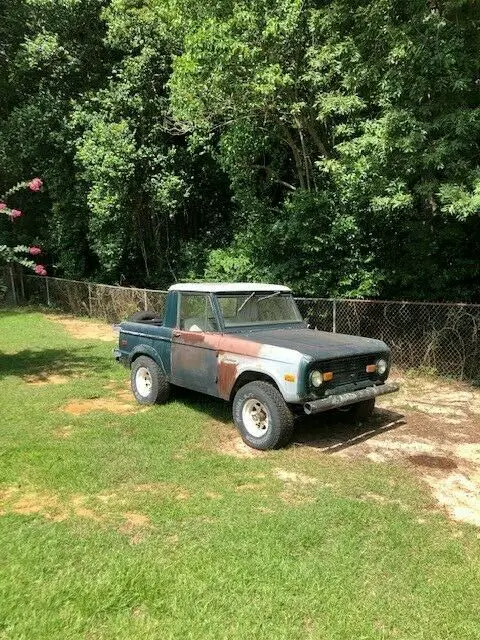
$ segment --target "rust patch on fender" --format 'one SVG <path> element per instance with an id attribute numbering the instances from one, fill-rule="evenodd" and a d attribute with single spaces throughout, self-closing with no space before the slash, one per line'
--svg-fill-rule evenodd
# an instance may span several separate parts
<path id="1" fill-rule="evenodd" d="M 218 368 L 217 387 L 219 396 L 223 399 L 228 400 L 230 396 L 230 393 L 237 377 L 237 364 L 224 360 L 225 355 L 221 354 L 218 359 Z"/>
<path id="2" fill-rule="evenodd" d="M 228 335 L 223 335 L 220 343 L 221 349 L 218 359 L 217 386 L 219 396 L 223 399 L 228 400 L 232 389 L 238 376 L 238 362 L 235 362 L 235 356 L 257 358 L 258 359 L 262 344 Z"/>

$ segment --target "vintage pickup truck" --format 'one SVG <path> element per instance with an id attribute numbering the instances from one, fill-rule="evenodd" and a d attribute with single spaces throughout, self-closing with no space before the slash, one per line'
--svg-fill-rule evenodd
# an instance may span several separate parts
<path id="1" fill-rule="evenodd" d="M 120 325 L 119 346 L 115 351 L 116 359 L 130 368 L 132 392 L 140 404 L 164 403 L 169 399 L 170 385 L 176 385 L 224 399 L 233 403 L 233 419 L 244 441 L 253 448 L 268 449 L 285 445 L 291 438 L 295 415 L 316 413 L 344 407 L 358 418 L 365 419 L 373 413 L 376 396 L 396 391 L 399 385 L 386 383 L 390 367 L 390 351 L 383 341 L 308 329 L 300 314 L 290 289 L 280 285 L 243 283 L 227 284 L 197 284 L 176 284 L 169 288 L 163 318 L 149 312 L 139 312 Z"/>

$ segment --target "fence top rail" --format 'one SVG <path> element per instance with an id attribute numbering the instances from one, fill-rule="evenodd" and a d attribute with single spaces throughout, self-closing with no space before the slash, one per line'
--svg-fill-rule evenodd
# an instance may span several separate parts
<path id="1" fill-rule="evenodd" d="M 135 287 L 125 287 L 118 285 L 111 285 L 99 283 L 54 277 L 50 276 L 39 276 L 31 274 L 25 274 L 24 277 L 33 279 L 38 280 L 52 280 L 62 282 L 78 284 L 95 287 L 109 288 L 114 289 L 132 292 L 133 291 L 137 291 L 153 293 L 167 294 L 168 292 L 164 290 L 151 289 Z"/>
<path id="2" fill-rule="evenodd" d="M 401 300 L 385 300 L 350 298 L 335 298 L 295 296 L 295 299 L 306 302 L 337 302 L 394 305 L 410 306 L 439 306 L 465 308 L 466 307 L 471 308 L 480 309 L 480 303 L 456 302 L 409 301 Z M 24 274 L 24 277 L 37 280 L 52 280 L 61 282 L 72 283 L 95 287 L 109 288 L 119 290 L 132 292 L 137 291 L 162 294 L 165 295 L 169 292 L 165 290 L 134 287 L 126 287 L 118 285 L 111 285 L 63 278 L 48 276 L 39 276 L 31 274 Z"/>
<path id="3" fill-rule="evenodd" d="M 307 302 L 337 302 L 358 303 L 392 305 L 400 305 L 404 306 L 408 305 L 417 306 L 439 306 L 465 308 L 466 307 L 480 309 L 480 303 L 454 302 L 442 302 L 420 301 L 388 300 L 383 300 L 351 298 L 334 298 L 312 297 L 306 297 L 296 296 L 295 299 Z"/>

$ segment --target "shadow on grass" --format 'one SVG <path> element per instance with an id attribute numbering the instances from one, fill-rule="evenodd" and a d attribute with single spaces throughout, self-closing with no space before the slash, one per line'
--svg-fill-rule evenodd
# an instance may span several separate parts
<path id="1" fill-rule="evenodd" d="M 173 386 L 172 391 L 172 398 L 187 407 L 197 411 L 201 411 L 216 421 L 226 424 L 232 423 L 232 417 L 231 406 L 229 403 L 217 398 L 193 391 L 181 387 Z"/>
<path id="2" fill-rule="evenodd" d="M 295 444 L 317 448 L 326 453 L 332 454 L 362 443 L 374 437 L 396 429 L 401 426 L 406 424 L 405 416 L 397 412 L 378 407 L 370 418 L 360 423 L 355 421 L 347 414 L 338 411 L 332 411 L 312 416 L 298 418 L 293 440 Z"/>
<path id="3" fill-rule="evenodd" d="M 362 423 L 354 422 L 348 414 L 337 411 L 332 411 L 319 414 L 315 416 L 301 416 L 296 419 L 296 425 L 292 440 L 294 444 L 316 448 L 330 454 L 359 444 L 374 437 L 398 428 L 406 423 L 404 414 L 378 407 L 370 418 Z M 201 411 L 213 419 L 224 424 L 232 424 L 232 418 L 231 405 L 221 400 L 181 388 L 175 387 L 173 397 L 184 405 L 197 411 Z"/>
<path id="4" fill-rule="evenodd" d="M 102 356 L 94 355 L 91 351 L 96 347 L 86 346 L 75 350 L 63 349 L 52 349 L 34 350 L 26 349 L 10 355 L 0 351 L 0 379 L 7 376 L 16 376 L 20 377 L 31 376 L 36 376 L 40 377 L 54 374 L 68 376 L 73 376 L 86 372 L 100 372 L 111 365 L 111 358 L 106 355 Z"/>

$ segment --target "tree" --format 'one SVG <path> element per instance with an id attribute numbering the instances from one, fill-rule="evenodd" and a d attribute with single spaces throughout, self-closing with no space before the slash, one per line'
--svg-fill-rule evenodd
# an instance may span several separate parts
<path id="1" fill-rule="evenodd" d="M 247 255 L 254 270 L 275 275 L 280 273 L 300 291 L 351 295 L 378 294 L 412 297 L 478 296 L 478 241 L 471 243 L 471 238 L 478 238 L 478 148 L 480 118 L 477 63 L 472 51 L 478 50 L 480 5 L 459 1 L 436 4 L 415 0 L 400 4 L 391 0 L 363 0 L 354 4 L 345 0 L 322 3 L 312 0 L 263 1 L 234 3 L 228 10 L 209 7 L 186 35 L 184 52 L 175 59 L 170 83 L 174 113 L 178 119 L 203 130 L 221 130 L 220 157 L 230 176 L 240 210 L 236 238 L 228 254 Z M 461 242 L 467 245 L 468 257 L 463 265 Z M 278 254 L 297 257 L 286 265 Z"/>

